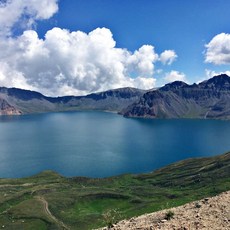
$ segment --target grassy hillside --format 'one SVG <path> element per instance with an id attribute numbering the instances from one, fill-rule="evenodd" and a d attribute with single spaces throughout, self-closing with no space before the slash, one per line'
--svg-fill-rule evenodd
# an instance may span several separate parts
<path id="1" fill-rule="evenodd" d="M 61 176 L 51 171 L 46 171 L 30 178 L 14 179 L 0 179 L 0 228 L 9 229 L 82 229 L 90 229 L 106 225 L 117 220 L 183 204 L 187 202 L 209 196 L 215 195 L 223 191 L 230 190 L 230 152 L 222 155 L 208 158 L 190 159 L 176 163 L 150 173 L 137 175 L 124 175 L 101 179 L 94 179 L 81 177 L 67 178 Z"/>

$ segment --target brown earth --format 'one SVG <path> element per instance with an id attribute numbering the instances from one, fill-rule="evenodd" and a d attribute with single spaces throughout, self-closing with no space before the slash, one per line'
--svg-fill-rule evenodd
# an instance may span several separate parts
<path id="1" fill-rule="evenodd" d="M 143 230 L 152 230 L 156 229 L 167 230 L 198 230 L 202 229 L 207 230 L 230 230 L 230 190 L 214 197 L 203 199 L 199 201 L 189 203 L 178 207 L 149 214 L 144 215 L 126 220 L 121 221 L 109 229 L 118 230 L 132 230 L 136 229 Z M 175 215 L 169 220 L 167 220 L 166 215 L 171 212 Z M 102 228 L 105 230 L 110 228 Z"/>

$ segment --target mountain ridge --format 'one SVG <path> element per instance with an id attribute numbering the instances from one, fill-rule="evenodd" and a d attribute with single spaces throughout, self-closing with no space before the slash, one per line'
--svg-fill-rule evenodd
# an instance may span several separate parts
<path id="1" fill-rule="evenodd" d="M 195 118 L 226 119 L 230 119 L 230 77 L 225 74 L 214 76 L 214 77 L 206 81 L 196 84 L 189 85 L 183 82 L 178 81 L 171 83 L 165 85 L 157 90 L 147 92 L 141 97 L 139 101 L 129 106 L 120 113 L 127 117 L 135 117 L 158 118 Z"/>
<path id="2" fill-rule="evenodd" d="M 51 97 L 45 96 L 39 92 L 27 90 L 16 88 L 12 88 L 0 87 L 0 115 L 14 115 L 36 113 L 47 112 L 51 112 L 71 110 L 94 110 L 119 111 L 123 109 L 137 100 L 146 91 L 129 87 L 112 90 L 103 91 L 105 92 L 94 93 L 84 96 L 73 96 Z M 4 104 L 8 104 L 8 109 L 5 108 Z M 12 110 L 9 113 L 9 108 Z"/>
<path id="3" fill-rule="evenodd" d="M 49 112 L 88 110 L 92 110 L 111 111 L 116 112 L 126 117 L 159 118 L 175 118 L 230 119 L 230 77 L 225 74 L 221 74 L 197 84 L 195 83 L 190 85 L 181 81 L 175 81 L 157 89 L 151 90 L 144 90 L 128 87 L 110 90 L 102 92 L 94 93 L 83 96 L 73 96 L 51 97 L 46 96 L 38 92 L 16 88 L 12 88 L 0 87 L 0 115 L 16 115 L 36 113 Z"/>

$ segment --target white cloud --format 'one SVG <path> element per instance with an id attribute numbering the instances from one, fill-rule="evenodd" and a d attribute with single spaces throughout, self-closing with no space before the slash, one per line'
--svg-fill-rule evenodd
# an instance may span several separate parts
<path id="1" fill-rule="evenodd" d="M 174 50 L 165 50 L 165 51 L 161 53 L 160 58 L 159 58 L 161 62 L 165 65 L 165 64 L 170 65 L 176 60 L 177 56 Z"/>
<path id="2" fill-rule="evenodd" d="M 129 65 L 130 71 L 133 71 L 137 73 L 137 74 L 150 76 L 153 74 L 154 70 L 154 64 L 152 64 L 158 60 L 158 54 L 155 53 L 154 48 L 153 46 L 149 45 L 143 45 L 143 46 L 134 52 L 134 54 L 128 56 L 128 60 L 127 61 Z"/>
<path id="3" fill-rule="evenodd" d="M 218 72 L 212 70 L 206 69 L 205 71 L 206 75 L 206 79 L 213 78 L 211 77 L 217 76 L 221 74 L 228 74 L 226 75 L 230 76 L 230 71 L 224 71 L 220 72 L 222 71 Z"/>
<path id="4" fill-rule="evenodd" d="M 164 80 L 167 82 L 180 81 L 187 82 L 186 75 L 183 73 L 177 72 L 179 71 L 172 70 L 171 72 L 167 73 L 166 74 Z"/>
<path id="5" fill-rule="evenodd" d="M 44 38 L 39 38 L 37 32 L 29 28 L 38 20 L 46 19 L 52 16 L 58 9 L 57 0 L 10 0 L 5 3 L 1 3 L 0 8 L 0 35 L 4 34 L 7 36 L 0 36 L 0 86 L 13 87 L 17 87 L 40 91 L 44 94 L 53 96 L 62 95 L 80 95 L 110 89 L 130 86 L 145 89 L 150 89 L 155 86 L 154 69 L 156 61 L 166 62 L 164 64 L 171 64 L 176 57 L 175 52 L 167 50 L 161 54 L 161 60 L 152 45 L 144 45 L 131 53 L 128 49 L 117 48 L 112 32 L 106 28 L 98 28 L 87 34 L 81 31 L 69 31 L 65 29 L 58 28 L 54 28 L 46 32 Z M 19 37 L 12 36 L 12 31 L 19 22 L 20 26 L 23 22 L 26 29 Z"/>
<path id="6" fill-rule="evenodd" d="M 146 89 L 150 89 L 154 87 L 155 85 L 156 79 L 152 78 L 136 77 L 138 78 L 132 79 L 131 80 L 133 84 L 133 87 L 138 88 Z"/>
<path id="7" fill-rule="evenodd" d="M 5 86 L 5 87 L 9 86 L 14 87 L 25 88 L 29 89 L 34 90 L 34 88 L 27 84 L 26 80 L 23 75 L 23 74 L 17 71 L 16 71 L 10 66 L 7 63 L 3 62 L 0 61 L 0 80 L 1 86 Z M 15 76 L 13 77 L 8 77 L 10 76 Z"/>
<path id="8" fill-rule="evenodd" d="M 47 32 L 44 39 L 40 39 L 35 31 L 31 30 L 27 30 L 20 37 L 0 40 L 0 48 L 4 51 L 0 53 L 0 62 L 11 67 L 15 74 L 0 70 L 1 75 L 5 77 L 0 78 L 0 84 L 2 85 L 19 87 L 16 83 L 10 80 L 12 76 L 15 80 L 19 75 L 25 84 L 26 88 L 36 89 L 47 95 L 84 94 L 91 92 L 107 90 L 108 89 L 128 86 L 146 89 L 153 88 L 156 80 L 152 77 L 154 67 L 154 63 L 157 59 L 157 55 L 154 51 L 154 47 L 145 45 L 133 53 L 126 50 L 115 47 L 116 43 L 110 30 L 105 28 L 98 28 L 88 34 L 79 31 L 73 32 L 58 28 L 54 28 Z M 136 78 L 130 78 L 131 72 L 135 69 L 137 76 Z"/>
<path id="9" fill-rule="evenodd" d="M 230 34 L 222 33 L 217 35 L 207 44 L 205 46 L 207 49 L 205 55 L 205 62 L 209 63 L 218 64 L 216 65 L 225 64 L 230 64 Z"/>
<path id="10" fill-rule="evenodd" d="M 6 1 L 0 2 L 0 34 L 5 36 L 5 35 L 9 36 L 11 33 L 12 28 L 17 25 L 17 26 L 21 25 L 22 29 L 26 29 L 30 28 L 34 24 L 36 20 L 40 20 L 47 19 L 53 16 L 58 10 L 58 6 L 57 4 L 58 0 L 8 0 Z"/>

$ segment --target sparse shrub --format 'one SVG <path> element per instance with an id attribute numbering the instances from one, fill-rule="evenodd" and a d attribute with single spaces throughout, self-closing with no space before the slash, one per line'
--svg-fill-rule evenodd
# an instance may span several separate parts
<path id="1" fill-rule="evenodd" d="M 220 168 L 224 166 L 223 161 L 222 163 L 219 159 L 215 164 L 216 169 L 217 168 Z"/>
<path id="2" fill-rule="evenodd" d="M 165 214 L 165 219 L 168 220 L 172 219 L 174 215 L 174 212 L 170 210 Z"/>
<path id="3" fill-rule="evenodd" d="M 197 201 L 195 204 L 195 208 L 201 208 L 201 206 Z"/>
<path id="4" fill-rule="evenodd" d="M 104 221 L 107 226 L 109 229 L 113 227 L 115 223 L 116 224 L 121 218 L 121 214 L 119 210 L 115 209 L 112 209 L 108 210 L 105 212 L 103 214 Z"/>

